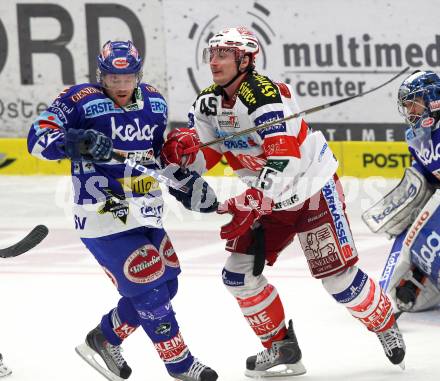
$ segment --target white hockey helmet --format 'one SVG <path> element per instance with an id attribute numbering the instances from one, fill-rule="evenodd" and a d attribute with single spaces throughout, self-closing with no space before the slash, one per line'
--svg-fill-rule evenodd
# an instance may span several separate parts
<path id="1" fill-rule="evenodd" d="M 240 62 L 245 55 L 251 55 L 251 66 L 254 67 L 256 55 L 259 53 L 259 42 L 255 34 L 244 26 L 240 26 L 238 27 L 226 28 L 214 35 L 209 41 L 208 48 L 205 48 L 203 52 L 203 61 L 208 64 L 213 53 L 213 52 L 220 49 L 232 50 L 236 52 L 236 61 Z"/>

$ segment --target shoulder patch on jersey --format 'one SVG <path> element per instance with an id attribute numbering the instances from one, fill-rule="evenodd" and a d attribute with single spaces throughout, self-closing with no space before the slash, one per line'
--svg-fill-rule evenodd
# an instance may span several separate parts
<path id="1" fill-rule="evenodd" d="M 198 97 L 199 97 L 206 94 L 211 93 L 213 93 L 220 87 L 216 84 L 212 84 L 212 85 L 207 88 L 206 88 L 199 93 Z"/>
<path id="2" fill-rule="evenodd" d="M 153 86 L 146 84 L 145 85 L 145 89 L 149 92 L 155 93 L 159 93 L 159 90 L 158 90 Z"/>
<path id="3" fill-rule="evenodd" d="M 60 93 L 57 97 L 57 99 L 64 97 L 69 91 L 71 88 L 72 87 L 68 87 L 66 88 L 62 91 Z"/>
<path id="4" fill-rule="evenodd" d="M 83 88 L 82 88 L 75 93 L 71 96 L 71 100 L 76 103 L 80 101 L 82 99 L 93 94 L 103 93 L 103 92 L 100 88 L 92 86 L 88 86 Z"/>
<path id="5" fill-rule="evenodd" d="M 245 81 L 242 82 L 238 90 L 238 96 L 243 103 L 248 107 L 248 113 L 250 114 L 260 106 L 273 103 L 281 103 L 282 101 L 278 87 L 268 77 L 254 73 L 251 75 L 247 76 Z"/>
<path id="6" fill-rule="evenodd" d="M 261 94 L 267 97 L 271 98 L 275 98 L 279 95 L 279 91 L 277 87 L 268 77 L 261 75 L 257 74 L 250 78 L 253 78 Z"/>

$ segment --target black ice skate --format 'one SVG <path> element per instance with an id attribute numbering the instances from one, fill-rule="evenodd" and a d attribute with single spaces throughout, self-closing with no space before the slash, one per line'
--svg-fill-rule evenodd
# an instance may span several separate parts
<path id="1" fill-rule="evenodd" d="M 404 359 L 405 355 L 406 347 L 403 338 L 399 329 L 396 322 L 392 327 L 385 331 L 376 333 L 381 343 L 385 353 L 387 357 L 393 364 L 398 365 L 403 369 L 405 369 Z"/>
<path id="2" fill-rule="evenodd" d="M 121 347 L 110 344 L 105 338 L 99 325 L 87 335 L 85 343 L 76 347 L 75 350 L 85 361 L 99 372 L 110 381 L 120 381 L 128 378 L 132 371 L 124 359 L 121 354 Z M 104 362 L 106 367 L 102 366 L 97 360 L 101 359 Z"/>
<path id="3" fill-rule="evenodd" d="M 200 362 L 195 358 L 194 361 L 190 368 L 186 372 L 178 374 L 170 373 L 170 376 L 175 378 L 176 380 L 189 381 L 216 381 L 218 377 L 217 373 L 213 370 Z"/>
<path id="4" fill-rule="evenodd" d="M 13 372 L 10 369 L 3 364 L 3 357 L 1 353 L 0 356 L 0 377 L 2 377 L 10 375 Z"/>
<path id="5" fill-rule="evenodd" d="M 284 340 L 273 342 L 272 347 L 263 351 L 258 353 L 256 356 L 252 356 L 247 359 L 245 375 L 252 378 L 269 377 L 278 377 L 295 376 L 305 374 L 306 370 L 301 361 L 302 355 L 293 328 L 292 320 L 289 320 L 289 325 L 287 334 Z"/>

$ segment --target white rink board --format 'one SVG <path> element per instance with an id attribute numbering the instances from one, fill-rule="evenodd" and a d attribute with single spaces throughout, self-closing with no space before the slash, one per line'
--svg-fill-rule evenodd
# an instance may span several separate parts
<path id="1" fill-rule="evenodd" d="M 169 102 L 170 122 L 185 121 L 188 109 L 196 97 L 196 89 L 206 87 L 211 83 L 208 66 L 201 64 L 201 52 L 209 36 L 225 26 L 247 25 L 255 30 L 262 43 L 262 52 L 259 58 L 257 68 L 277 81 L 291 81 L 301 107 L 310 107 L 365 90 L 385 81 L 404 67 L 431 69 L 436 71 L 440 65 L 440 35 L 432 26 L 437 24 L 436 11 L 429 12 L 434 3 L 423 0 L 416 9 L 413 1 L 347 0 L 335 0 L 330 3 L 314 0 L 251 0 L 233 1 L 197 0 L 190 2 L 179 0 L 148 0 L 141 2 L 130 0 L 113 3 L 103 0 L 62 0 L 50 4 L 41 0 L 1 0 L 0 5 L 0 80 L 2 87 L 0 97 L 0 137 L 25 136 L 32 121 L 63 89 L 73 84 L 94 80 L 93 64 L 99 46 L 109 39 L 132 39 L 145 54 L 144 79 L 161 90 Z M 400 79 L 371 96 L 322 112 L 308 118 L 312 122 L 357 123 L 401 123 L 395 104 L 395 97 Z M 48 40 L 43 46 L 38 45 L 40 40 Z"/>
<path id="2" fill-rule="evenodd" d="M 13 370 L 10 381 L 101 381 L 105 380 L 75 354 L 74 348 L 98 322 L 102 315 L 116 304 L 118 296 L 111 283 L 80 242 L 74 230 L 69 206 L 62 203 L 68 199 L 69 178 L 51 177 L 15 177 L 1 176 L 0 181 L 0 248 L 18 241 L 35 224 L 46 223 L 51 232 L 42 244 L 30 252 L 14 259 L 1 259 L 0 276 L 2 291 L 2 313 L 0 326 L 1 350 L 7 363 Z M 265 274 L 277 288 L 285 304 L 286 315 L 292 318 L 303 353 L 303 361 L 309 373 L 294 380 L 419 381 L 436 381 L 440 372 L 437 356 L 440 339 L 440 311 L 402 316 L 399 323 L 408 347 L 405 372 L 388 362 L 375 335 L 369 333 L 325 292 L 319 281 L 312 279 L 298 246 L 295 241 L 280 258 L 275 267 L 266 269 Z M 221 271 L 226 256 L 218 232 L 219 226 L 229 219 L 225 216 L 192 214 L 181 208 L 167 195 L 166 225 L 182 264 L 179 291 L 173 303 L 183 335 L 193 354 L 217 370 L 220 381 L 245 381 L 243 374 L 246 357 L 259 351 L 261 347 L 242 317 L 236 303 L 222 286 Z M 397 182 L 380 179 L 359 180 L 343 178 L 348 200 L 348 211 L 361 259 L 359 265 L 377 279 L 391 243 L 383 237 L 371 235 L 359 219 L 360 211 Z M 124 342 L 124 355 L 133 370 L 131 381 L 166 381 L 171 380 L 145 334 L 140 330 Z M 223 200 L 228 193 L 237 194 L 242 187 L 233 179 L 208 178 Z"/>

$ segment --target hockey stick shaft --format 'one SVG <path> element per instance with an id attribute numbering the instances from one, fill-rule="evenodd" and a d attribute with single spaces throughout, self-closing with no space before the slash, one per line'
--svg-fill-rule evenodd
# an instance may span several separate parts
<path id="1" fill-rule="evenodd" d="M 180 190 L 184 192 L 188 192 L 190 190 L 186 186 L 179 183 L 175 181 L 171 178 L 156 170 L 148 168 L 140 164 L 136 163 L 136 161 L 128 158 L 113 150 L 111 154 L 112 159 L 124 164 L 131 168 L 135 169 L 145 175 L 150 176 L 159 182 L 164 184 L 175 189 Z"/>
<path id="2" fill-rule="evenodd" d="M 378 90 L 390 83 L 409 70 L 409 66 L 385 82 L 367 91 L 348 97 L 310 108 L 294 114 L 254 127 L 249 128 L 239 132 L 204 143 L 196 147 L 192 147 L 185 150 L 184 154 L 195 152 L 199 149 L 229 140 L 231 140 L 237 137 L 261 130 L 292 119 L 305 116 L 349 101 L 353 99 L 361 97 Z"/>
<path id="3" fill-rule="evenodd" d="M 6 248 L 0 250 L 0 257 L 4 258 L 8 258 L 17 256 L 22 254 L 28 251 L 39 244 L 48 234 L 48 228 L 43 225 L 38 225 L 25 237 L 16 244 Z"/>

